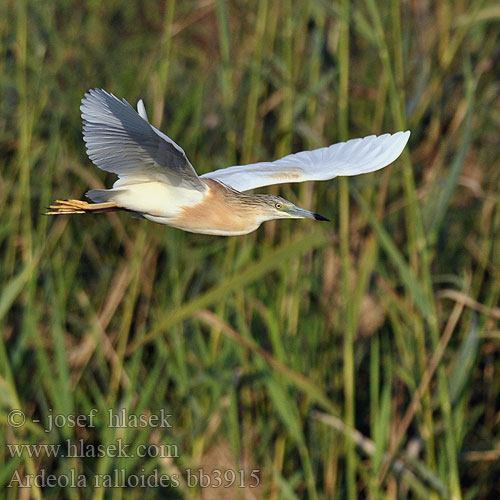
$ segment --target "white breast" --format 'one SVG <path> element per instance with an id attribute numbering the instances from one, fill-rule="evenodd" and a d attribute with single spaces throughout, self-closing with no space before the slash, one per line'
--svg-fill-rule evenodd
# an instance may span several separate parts
<path id="1" fill-rule="evenodd" d="M 122 207 L 139 213 L 167 219 L 174 218 L 178 216 L 182 207 L 195 205 L 203 201 L 206 193 L 187 188 L 174 186 L 158 181 L 128 183 L 121 180 L 116 182 L 113 187 L 114 194 L 110 199 L 118 204 Z"/>

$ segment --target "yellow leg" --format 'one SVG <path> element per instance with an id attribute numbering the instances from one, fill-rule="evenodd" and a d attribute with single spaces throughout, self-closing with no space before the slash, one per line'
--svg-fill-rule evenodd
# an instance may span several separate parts
<path id="1" fill-rule="evenodd" d="M 80 200 L 56 200 L 56 204 L 49 206 L 49 211 L 44 214 L 49 215 L 77 214 L 105 212 L 118 210 L 121 208 L 114 202 L 94 203 L 90 203 Z"/>

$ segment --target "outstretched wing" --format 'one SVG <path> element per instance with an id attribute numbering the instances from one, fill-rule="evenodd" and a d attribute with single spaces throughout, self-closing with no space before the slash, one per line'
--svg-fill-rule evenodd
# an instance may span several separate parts
<path id="1" fill-rule="evenodd" d="M 101 89 L 94 89 L 87 92 L 82 100 L 83 137 L 86 143 L 88 155 L 96 166 L 103 170 L 115 173 L 121 178 L 129 178 L 134 181 L 158 180 L 175 186 L 182 185 L 201 191 L 206 190 L 206 185 L 202 182 L 180 146 L 148 122 L 142 100 L 138 105 L 139 115 L 125 99 L 121 101 L 113 95 Z"/>
<path id="2" fill-rule="evenodd" d="M 410 131 L 378 136 L 373 135 L 362 138 L 354 139 L 311 151 L 305 151 L 289 155 L 272 162 L 263 162 L 240 166 L 235 166 L 214 171 L 200 176 L 219 180 L 239 191 L 244 191 L 268 185 L 284 183 L 331 179 L 337 176 L 351 176 L 375 171 L 386 166 L 398 158 L 403 150 L 410 136 Z"/>

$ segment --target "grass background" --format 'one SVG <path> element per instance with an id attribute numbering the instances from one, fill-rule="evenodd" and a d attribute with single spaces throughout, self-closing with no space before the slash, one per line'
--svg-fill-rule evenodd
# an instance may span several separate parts
<path id="1" fill-rule="evenodd" d="M 500 343 L 500 150 L 500 9 L 494 1 L 293 0 L 107 1 L 55 1 L 5 0 L 0 3 L 0 427 L 0 497 L 10 499 L 254 498 L 263 499 L 483 499 L 499 497 Z M 85 153 L 78 107 L 85 90 L 99 86 L 134 103 L 142 96 L 152 122 L 181 144 L 200 173 L 225 166 L 272 158 L 354 137 L 408 129 L 413 132 L 405 153 L 391 168 L 358 178 L 268 188 L 333 219 L 332 225 L 299 221 L 269 222 L 249 236 L 229 238 L 194 235 L 117 214 L 52 219 L 40 215 L 53 198 L 80 198 L 87 189 L 109 186 L 114 178 L 92 166 Z M 16 470 L 22 477 L 43 470 L 61 477 L 73 470 L 89 478 L 123 468 L 127 474 L 179 474 L 181 484 L 174 488 L 6 488 Z M 6 444 L 55 444 L 82 439 L 89 445 L 111 445 L 121 439 L 128 444 L 177 444 L 179 457 L 80 458 L 12 456 Z M 192 488 L 185 482 L 187 469 L 260 470 L 259 488 Z M 108 408 L 139 415 L 173 414 L 172 428 L 114 429 L 105 424 Z M 64 426 L 46 434 L 50 415 L 88 414 L 93 407 L 99 411 L 95 428 Z M 10 410 L 22 409 L 28 422 L 18 429 L 7 424 Z"/>

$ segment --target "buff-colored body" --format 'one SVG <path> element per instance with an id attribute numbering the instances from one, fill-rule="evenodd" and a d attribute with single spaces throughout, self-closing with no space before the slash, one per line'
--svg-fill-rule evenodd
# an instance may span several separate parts
<path id="1" fill-rule="evenodd" d="M 249 233 L 256 229 L 265 219 L 259 211 L 255 209 L 259 201 L 258 195 L 245 194 L 234 190 L 215 180 L 207 179 L 202 181 L 208 185 L 208 190 L 202 202 L 196 205 L 180 207 L 179 215 L 172 220 L 170 225 L 179 229 L 191 232 L 219 235 L 240 235 Z"/>
<path id="2" fill-rule="evenodd" d="M 245 234 L 254 230 L 264 221 L 260 215 L 255 209 L 258 196 L 241 193 L 232 189 L 218 181 L 210 179 L 204 179 L 207 189 L 203 192 L 194 191 L 181 188 L 177 188 L 157 182 L 153 182 L 133 184 L 118 190 L 112 199 L 118 207 L 126 207 L 130 210 L 141 214 L 146 219 L 190 232 L 218 235 L 238 235 Z"/>

